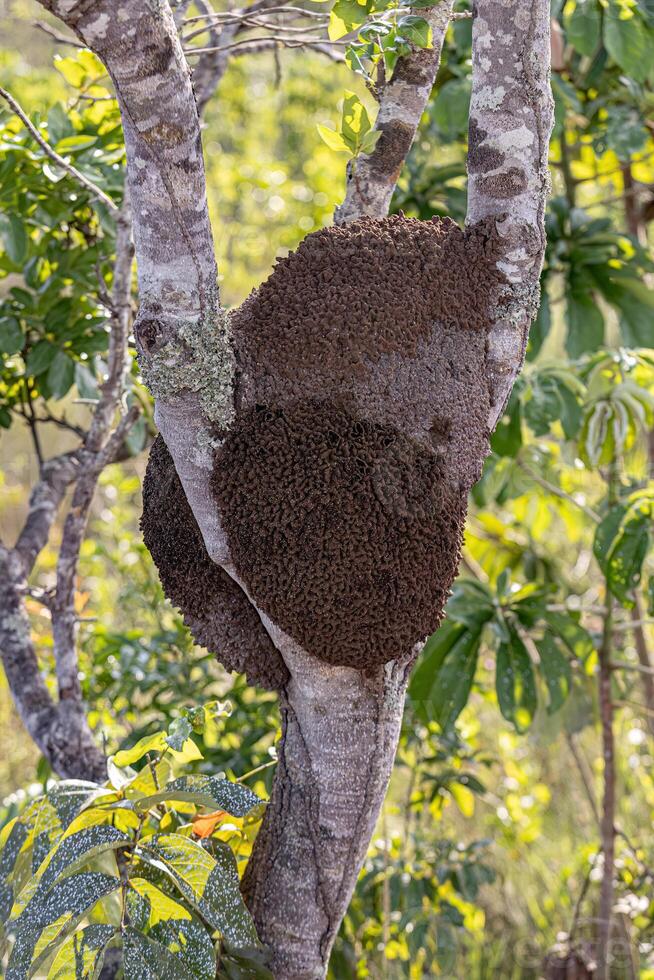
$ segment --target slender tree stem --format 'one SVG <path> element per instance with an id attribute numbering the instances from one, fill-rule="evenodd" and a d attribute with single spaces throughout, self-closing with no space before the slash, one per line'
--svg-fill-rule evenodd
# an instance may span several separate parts
<path id="1" fill-rule="evenodd" d="M 614 708 L 611 692 L 611 652 L 613 633 L 613 601 L 611 596 L 607 595 L 602 642 L 599 652 L 599 702 L 601 722 L 603 761 L 603 795 L 600 827 L 603 858 L 603 872 L 600 897 L 597 980 L 610 980 L 610 940 L 614 891 L 616 778 L 614 734 L 613 728 Z"/>

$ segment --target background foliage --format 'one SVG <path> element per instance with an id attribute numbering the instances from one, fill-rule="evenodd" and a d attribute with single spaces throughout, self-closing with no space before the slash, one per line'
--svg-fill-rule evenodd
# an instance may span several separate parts
<path id="1" fill-rule="evenodd" d="M 333 980 L 361 977 L 539 978 L 546 955 L 559 964 L 586 957 L 593 937 L 601 867 L 598 823 L 602 774 L 597 674 L 603 644 L 609 636 L 617 754 L 618 813 L 613 975 L 654 978 L 654 904 L 652 900 L 654 687 L 651 668 L 654 574 L 651 550 L 654 454 L 653 261 L 648 225 L 654 216 L 654 7 L 646 0 L 554 0 L 553 84 L 556 108 L 543 303 L 530 340 L 527 364 L 497 431 L 482 479 L 473 492 L 465 555 L 445 626 L 428 642 L 414 678 L 391 791 L 332 961 Z M 31 430 L 37 429 L 45 456 L 66 447 L 85 418 L 106 354 L 106 313 L 97 284 L 109 275 L 113 230 L 108 214 L 48 161 L 14 116 L 0 119 L 0 427 L 0 532 L 12 541 L 37 469 Z M 121 462 L 103 473 L 82 555 L 78 595 L 84 690 L 92 724 L 115 752 L 178 726 L 200 699 L 224 704 L 202 734 L 202 757 L 183 761 L 184 773 L 207 777 L 223 770 L 232 780 L 258 769 L 249 786 L 265 798 L 274 762 L 278 720 L 273 697 L 248 688 L 196 647 L 163 596 L 137 530 L 144 452 L 153 434 L 148 400 L 134 369 L 131 392 L 146 409 Z M 344 158 L 324 141 L 324 131 L 344 132 L 340 100 L 346 90 L 374 118 L 374 106 L 360 74 L 402 45 L 397 13 L 391 35 L 374 31 L 387 6 L 337 1 L 331 21 L 362 29 L 347 55 L 353 72 L 309 52 L 234 59 L 207 114 L 205 146 L 224 302 L 235 305 L 303 235 L 328 222 L 344 187 Z M 118 116 L 99 63 L 87 53 L 53 52 L 52 42 L 29 25 L 37 6 L 5 0 L 2 25 L 15 44 L 0 51 L 0 80 L 18 96 L 51 143 L 118 201 L 121 191 L 123 158 Z M 465 139 L 470 86 L 470 21 L 461 18 L 449 30 L 434 95 L 392 205 L 418 217 L 465 214 Z M 18 729 L 7 693 L 3 690 L 2 744 L 13 746 L 0 764 L 5 841 L 17 813 L 29 824 L 50 773 Z M 148 833 L 180 831 L 198 847 L 213 839 L 246 857 L 249 831 L 212 826 L 206 839 L 193 833 L 193 815 L 168 801 Z M 30 599 L 33 633 L 46 671 L 51 671 L 47 611 Z M 54 550 L 44 554 L 33 585 L 52 585 Z M 113 920 L 105 909 L 85 948 L 96 950 Z M 26 853 L 32 872 L 42 863 Z"/>

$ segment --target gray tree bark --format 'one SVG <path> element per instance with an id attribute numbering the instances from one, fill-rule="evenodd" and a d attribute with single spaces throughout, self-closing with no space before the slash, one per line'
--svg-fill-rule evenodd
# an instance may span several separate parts
<path id="1" fill-rule="evenodd" d="M 233 430 L 247 384 L 235 360 L 229 324 L 219 304 L 213 244 L 207 211 L 199 122 L 191 82 L 168 3 L 161 0 L 41 0 L 102 58 L 114 81 L 123 117 L 134 218 L 141 307 L 135 328 L 144 376 L 155 397 L 157 420 L 201 535 L 207 559 L 219 565 L 241 597 L 246 596 L 284 665 L 284 680 L 278 683 L 284 728 L 272 798 L 244 882 L 244 891 L 261 936 L 271 949 L 271 968 L 279 980 L 318 980 L 325 975 L 332 944 L 353 890 L 386 789 L 400 729 L 408 673 L 417 651 L 412 647 L 367 670 L 325 662 L 306 649 L 266 613 L 239 572 L 212 486 L 214 456 Z M 475 11 L 468 226 L 474 230 L 482 220 L 492 236 L 497 276 L 487 361 L 453 364 L 453 375 L 485 371 L 475 380 L 488 431 L 499 417 L 522 359 L 528 326 L 536 307 L 544 245 L 543 214 L 547 188 L 546 155 L 550 128 L 548 4 L 545 0 L 478 0 Z M 402 132 L 402 159 L 377 160 L 375 154 L 360 164 L 358 199 L 351 182 L 339 219 L 346 223 L 361 214 L 385 216 L 400 165 L 410 146 L 437 69 L 438 50 L 415 57 L 420 69 L 405 65 L 388 93 L 378 124 L 387 133 Z M 447 2 L 433 9 L 435 42 L 442 39 L 450 6 Z M 445 430 L 426 426 L 419 438 L 447 442 Z M 453 480 L 463 451 L 443 453 Z M 403 364 L 388 357 L 384 364 L 399 373 Z M 443 393 L 431 391 L 434 411 Z M 463 460 L 472 471 L 481 460 Z"/>

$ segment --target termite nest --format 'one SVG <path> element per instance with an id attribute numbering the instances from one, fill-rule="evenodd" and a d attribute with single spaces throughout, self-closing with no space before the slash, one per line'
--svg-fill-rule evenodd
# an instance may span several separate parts
<path id="1" fill-rule="evenodd" d="M 489 394 L 486 367 L 487 332 L 502 279 L 496 268 L 497 242 L 491 227 L 483 224 L 464 232 L 449 218 L 423 222 L 397 215 L 383 220 L 365 219 L 310 234 L 291 255 L 279 262 L 269 279 L 229 318 L 235 359 L 235 420 L 217 448 L 211 486 L 228 542 L 234 571 L 260 611 L 310 653 L 328 662 L 367 670 L 394 658 L 410 656 L 413 648 L 436 628 L 458 566 L 468 491 L 478 477 L 488 448 Z M 235 632 L 251 628 L 248 661 L 273 664 L 271 647 L 261 639 L 261 621 L 248 620 L 240 603 L 226 598 L 225 582 L 208 559 L 197 530 L 172 531 L 170 525 L 193 520 L 176 500 L 149 499 L 146 479 L 146 505 L 168 510 L 146 537 L 161 571 L 160 534 L 168 536 L 164 590 L 186 615 L 212 634 L 204 641 L 228 667 L 237 662 Z M 281 657 L 269 671 L 270 686 L 279 686 Z M 183 552 L 187 548 L 204 553 L 201 561 Z M 238 616 L 238 628 L 226 625 L 230 616 Z M 229 615 L 218 611 L 221 601 L 230 607 Z"/>

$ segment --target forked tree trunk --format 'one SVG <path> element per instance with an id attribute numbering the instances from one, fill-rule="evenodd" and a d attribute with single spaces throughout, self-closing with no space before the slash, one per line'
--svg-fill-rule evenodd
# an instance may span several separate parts
<path id="1" fill-rule="evenodd" d="M 467 491 L 478 476 L 487 444 L 523 359 L 529 323 L 537 307 L 551 114 L 549 87 L 549 5 L 546 0 L 476 0 L 469 162 L 469 213 L 466 234 L 452 223 L 384 219 L 401 162 L 412 141 L 438 65 L 438 49 L 399 66 L 382 102 L 378 150 L 360 162 L 339 217 L 343 227 L 313 234 L 227 322 L 219 303 L 196 106 L 171 12 L 163 0 L 41 0 L 102 57 L 115 83 L 123 114 L 142 306 L 135 327 L 144 377 L 153 392 L 162 441 L 154 447 L 144 490 L 144 533 L 169 597 L 180 607 L 197 640 L 215 650 L 226 667 L 247 671 L 250 680 L 279 690 L 284 729 L 273 795 L 242 886 L 278 980 L 322 980 L 381 806 L 397 746 L 408 674 L 420 641 L 436 627 L 458 562 Z M 439 49 L 452 5 L 447 0 L 428 13 Z"/>

